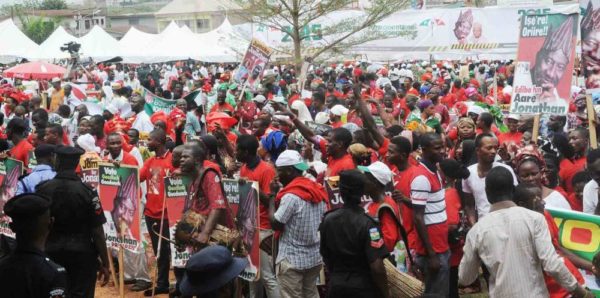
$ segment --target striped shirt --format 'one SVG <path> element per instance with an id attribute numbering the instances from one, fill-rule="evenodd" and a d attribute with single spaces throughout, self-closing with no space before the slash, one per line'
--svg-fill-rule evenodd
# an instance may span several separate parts
<path id="1" fill-rule="evenodd" d="M 433 250 L 437 253 L 442 253 L 448 250 L 448 230 L 446 209 L 445 196 L 445 190 L 443 187 L 440 175 L 436 172 L 432 172 L 425 164 L 421 163 L 416 167 L 411 185 L 411 200 L 413 205 L 425 206 L 424 220 Z M 415 245 L 414 247 L 418 254 L 424 255 L 426 250 L 415 229 L 410 233 L 409 237 Z"/>

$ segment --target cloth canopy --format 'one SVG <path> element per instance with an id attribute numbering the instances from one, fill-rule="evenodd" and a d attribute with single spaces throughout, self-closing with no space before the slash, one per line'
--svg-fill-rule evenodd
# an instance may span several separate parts
<path id="1" fill-rule="evenodd" d="M 70 54 L 66 52 L 60 50 L 60 47 L 64 46 L 65 43 L 74 42 L 80 43 L 79 39 L 70 34 L 60 25 L 39 47 L 37 52 L 34 58 L 39 60 L 65 59 L 70 58 Z"/>
<path id="2" fill-rule="evenodd" d="M 118 41 L 96 24 L 89 33 L 80 38 L 81 48 L 80 52 L 83 57 L 90 57 L 96 61 L 106 61 L 119 56 L 119 49 L 120 49 Z M 142 47 L 137 49 L 142 51 Z"/>
<path id="3" fill-rule="evenodd" d="M 57 77 L 62 77 L 66 71 L 66 69 L 60 66 L 41 61 L 36 61 L 17 65 L 4 71 L 3 74 L 8 77 L 13 78 L 17 78 L 29 80 L 46 79 L 51 79 Z"/>
<path id="4" fill-rule="evenodd" d="M 14 23 L 11 18 L 0 23 L 0 36 L 3 40 L 0 44 L 0 63 L 9 63 L 14 62 L 21 58 L 31 59 L 37 52 L 39 46 L 25 35 Z"/>

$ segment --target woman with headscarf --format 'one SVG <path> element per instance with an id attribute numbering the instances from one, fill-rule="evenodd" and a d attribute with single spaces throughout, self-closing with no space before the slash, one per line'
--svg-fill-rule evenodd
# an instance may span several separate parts
<path id="1" fill-rule="evenodd" d="M 464 117 L 459 119 L 455 126 L 452 130 L 448 132 L 448 137 L 456 141 L 453 148 L 449 151 L 449 157 L 454 158 L 459 147 L 463 141 L 468 140 L 474 140 L 476 133 L 476 127 L 475 123 L 470 117 Z"/>
<path id="2" fill-rule="evenodd" d="M 520 149 L 515 158 L 515 165 L 516 173 L 520 183 L 529 184 L 541 189 L 541 197 L 544 201 L 547 207 L 571 210 L 570 205 L 564 195 L 557 191 L 547 187 L 544 182 L 545 163 L 543 157 L 532 144 Z"/>
<path id="3" fill-rule="evenodd" d="M 290 105 L 290 110 L 296 115 L 298 119 L 304 123 L 306 123 L 306 121 L 313 121 L 313 119 L 308 108 L 304 102 L 302 101 L 295 101 Z"/>

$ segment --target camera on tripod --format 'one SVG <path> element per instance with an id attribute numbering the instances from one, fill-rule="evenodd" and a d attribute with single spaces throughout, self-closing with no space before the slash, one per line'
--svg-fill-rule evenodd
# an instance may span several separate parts
<path id="1" fill-rule="evenodd" d="M 74 42 L 68 42 L 70 43 L 65 43 L 64 45 L 60 47 L 60 50 L 64 52 L 67 51 L 71 54 L 75 54 L 79 52 L 81 45 L 81 44 Z"/>

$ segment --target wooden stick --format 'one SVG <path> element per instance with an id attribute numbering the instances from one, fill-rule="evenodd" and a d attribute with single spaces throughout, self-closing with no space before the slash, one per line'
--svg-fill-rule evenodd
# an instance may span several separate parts
<path id="1" fill-rule="evenodd" d="M 163 242 L 162 238 L 158 237 L 157 237 L 159 242 L 158 243 L 157 248 L 156 259 L 155 270 L 155 274 L 153 278 L 152 293 L 151 297 L 155 297 L 155 291 L 157 282 L 158 270 L 158 260 L 160 256 L 161 246 Z M 164 219 L 165 213 L 164 211 L 166 207 L 166 198 L 163 198 L 163 204 L 162 208 L 160 224 L 159 233 L 162 237 Z M 170 245 L 168 242 L 166 245 Z M 150 228 L 153 229 L 153 227 Z"/>
<path id="2" fill-rule="evenodd" d="M 115 269 L 111 252 L 111 250 L 108 246 L 107 249 L 108 259 L 109 265 L 109 269 L 110 269 L 113 282 L 113 284 L 116 288 L 118 283 L 117 279 Z"/>
<path id="3" fill-rule="evenodd" d="M 533 127 L 532 136 L 531 142 L 532 142 L 535 144 L 537 144 L 537 139 L 539 135 L 540 120 L 541 114 L 536 114 L 534 117 L 534 123 Z"/>
<path id="4" fill-rule="evenodd" d="M 118 257 L 119 267 L 119 288 L 120 298 L 124 298 L 124 256 L 123 247 L 119 247 Z"/>
<path id="5" fill-rule="evenodd" d="M 590 143 L 590 147 L 593 149 L 597 149 L 598 147 L 595 122 L 595 112 L 592 101 L 592 97 L 591 94 L 586 94 L 586 102 L 587 110 L 589 135 Z"/>

